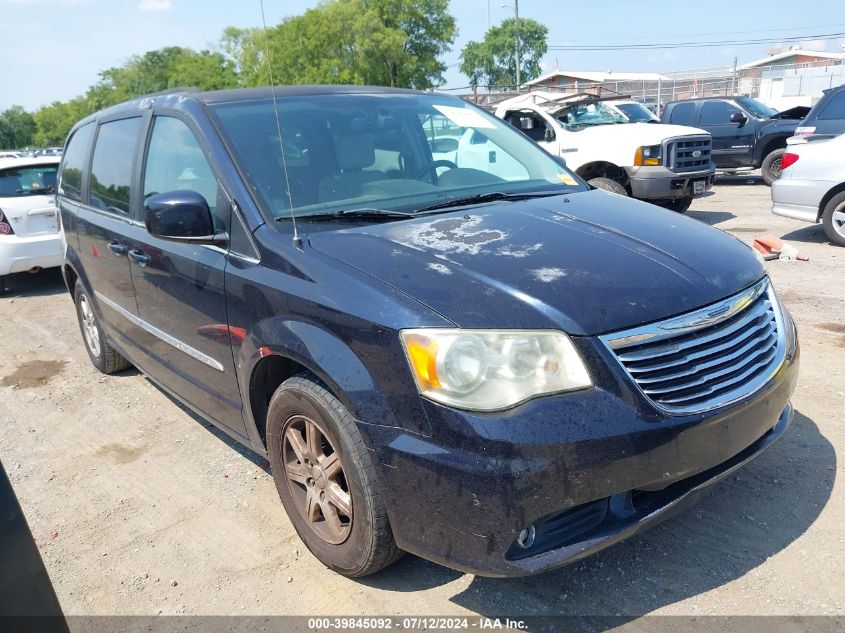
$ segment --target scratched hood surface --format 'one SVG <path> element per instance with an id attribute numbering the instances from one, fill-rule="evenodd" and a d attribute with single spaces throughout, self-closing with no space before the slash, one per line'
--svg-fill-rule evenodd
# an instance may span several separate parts
<path id="1" fill-rule="evenodd" d="M 499 202 L 451 213 L 312 234 L 311 246 L 417 299 L 462 327 L 521 328 L 560 328 L 572 334 L 593 335 L 663 319 L 722 299 L 759 279 L 765 272 L 749 248 L 730 236 L 701 222 L 657 207 L 600 191 L 594 191 L 543 199 Z"/>

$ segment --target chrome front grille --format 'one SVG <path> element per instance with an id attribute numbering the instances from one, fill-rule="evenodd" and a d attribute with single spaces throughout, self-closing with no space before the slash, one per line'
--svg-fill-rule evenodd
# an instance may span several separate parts
<path id="1" fill-rule="evenodd" d="M 712 140 L 709 135 L 697 137 L 693 136 L 670 139 L 667 144 L 668 168 L 672 171 L 678 173 L 690 172 L 703 170 L 708 168 L 711 161 Z"/>
<path id="2" fill-rule="evenodd" d="M 764 386 L 779 368 L 785 356 L 785 341 L 781 310 L 769 281 L 765 279 L 728 299 L 684 315 L 654 324 L 601 337 L 646 397 L 658 408 L 669 413 L 680 414 L 699 412 L 719 407 L 747 396 Z"/>

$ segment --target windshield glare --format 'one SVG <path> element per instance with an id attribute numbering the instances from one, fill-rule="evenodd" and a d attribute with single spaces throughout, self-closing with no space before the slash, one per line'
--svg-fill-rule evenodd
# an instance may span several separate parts
<path id="1" fill-rule="evenodd" d="M 370 209 L 412 211 L 451 200 L 493 192 L 518 193 L 541 191 L 566 193 L 588 189 L 572 173 L 508 124 L 457 98 L 436 95 L 396 94 L 339 94 L 280 97 L 278 107 L 290 193 L 288 197 L 272 99 L 258 99 L 210 105 L 256 197 L 268 213 L 276 218 L 290 218 L 292 205 L 297 219 L 343 210 Z"/>
<path id="2" fill-rule="evenodd" d="M 659 118 L 645 106 L 643 104 L 635 102 L 626 102 L 624 103 L 614 103 L 614 107 L 622 112 L 630 122 L 640 122 L 659 121 Z"/>
<path id="3" fill-rule="evenodd" d="M 739 97 L 737 100 L 741 105 L 755 116 L 759 118 L 767 118 L 775 115 L 778 111 L 764 104 L 756 99 L 748 97 Z"/>
<path id="4" fill-rule="evenodd" d="M 576 131 L 590 126 L 623 123 L 627 123 L 628 119 L 622 114 L 606 103 L 601 102 L 597 102 L 586 105 L 578 105 L 570 107 L 558 114 L 557 118 L 566 129 Z"/>

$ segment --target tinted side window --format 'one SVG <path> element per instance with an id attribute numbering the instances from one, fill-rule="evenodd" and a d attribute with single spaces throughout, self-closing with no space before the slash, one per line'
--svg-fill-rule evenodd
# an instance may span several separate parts
<path id="1" fill-rule="evenodd" d="M 216 205 L 218 190 L 217 182 L 197 140 L 187 125 L 179 119 L 165 116 L 156 116 L 147 156 L 144 181 L 144 198 L 157 194 L 180 190 L 190 190 L 201 194 L 212 209 Z"/>
<path id="2" fill-rule="evenodd" d="M 696 107 L 694 103 L 681 103 L 674 106 L 671 111 L 669 123 L 683 125 L 693 125 L 694 123 L 695 109 Z"/>
<path id="3" fill-rule="evenodd" d="M 845 90 L 843 90 L 834 95 L 824 107 L 818 115 L 818 119 L 822 120 L 845 119 Z"/>
<path id="4" fill-rule="evenodd" d="M 72 200 L 81 200 L 83 167 L 85 163 L 92 133 L 94 129 L 94 124 L 87 124 L 76 131 L 70 139 L 64 152 L 59 180 L 58 193 Z"/>
<path id="5" fill-rule="evenodd" d="M 724 101 L 709 101 L 703 103 L 701 111 L 700 120 L 700 125 L 717 125 L 730 124 L 730 116 L 736 112 L 742 112 L 738 108 Z"/>
<path id="6" fill-rule="evenodd" d="M 130 213 L 130 186 L 138 133 L 141 123 L 141 118 L 137 117 L 110 122 L 100 125 L 94 150 L 90 182 L 90 204 L 96 208 L 125 215 Z"/>

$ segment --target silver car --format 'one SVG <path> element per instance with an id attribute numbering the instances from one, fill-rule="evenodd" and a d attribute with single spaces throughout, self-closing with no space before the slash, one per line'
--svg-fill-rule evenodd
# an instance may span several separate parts
<path id="1" fill-rule="evenodd" d="M 787 151 L 782 160 L 782 177 L 771 186 L 773 214 L 813 223 L 822 223 L 826 234 L 831 242 L 840 246 L 845 246 L 845 134 L 833 138 L 814 140 L 810 137 L 798 137 L 789 140 Z"/>

